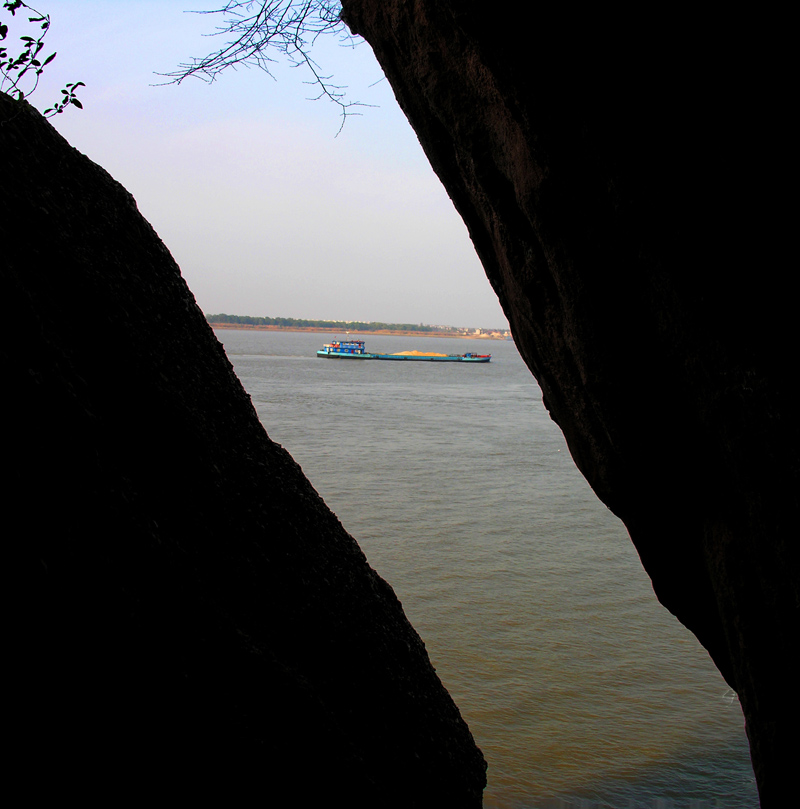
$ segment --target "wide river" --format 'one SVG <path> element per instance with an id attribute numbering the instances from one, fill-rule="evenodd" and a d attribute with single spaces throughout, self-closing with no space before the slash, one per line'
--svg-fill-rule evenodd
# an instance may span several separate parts
<path id="1" fill-rule="evenodd" d="M 218 334 L 271 439 L 285 446 L 364 551 L 373 567 L 391 584 L 489 763 L 486 809 L 754 809 L 758 803 L 739 704 L 695 638 L 658 603 L 624 527 L 597 498 L 575 467 L 560 432 L 542 405 L 540 391 L 512 342 L 383 336 L 365 337 L 368 350 L 388 353 L 405 350 L 493 353 L 489 364 L 321 360 L 314 353 L 332 334 L 219 330 Z"/>

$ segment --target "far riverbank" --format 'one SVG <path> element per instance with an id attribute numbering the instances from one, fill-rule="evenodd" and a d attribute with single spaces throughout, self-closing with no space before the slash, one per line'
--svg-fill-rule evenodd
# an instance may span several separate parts
<path id="1" fill-rule="evenodd" d="M 466 332 L 458 331 L 418 331 L 396 330 L 377 330 L 363 331 L 353 330 L 345 333 L 350 336 L 370 337 L 376 335 L 435 337 L 467 339 L 502 340 L 511 340 L 510 335 L 506 337 L 503 331 L 471 330 Z M 222 323 L 210 322 L 211 327 L 216 330 L 247 330 L 301 332 L 312 332 L 329 334 L 336 333 L 336 329 L 317 327 L 303 327 Z"/>

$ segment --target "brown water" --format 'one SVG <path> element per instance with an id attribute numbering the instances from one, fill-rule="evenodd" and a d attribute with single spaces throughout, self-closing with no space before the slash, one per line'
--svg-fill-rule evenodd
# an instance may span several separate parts
<path id="1" fill-rule="evenodd" d="M 392 585 L 489 763 L 487 809 L 636 807 L 666 809 L 751 809 L 758 805 L 739 705 L 698 642 L 658 602 L 621 523 L 599 502 L 575 468 L 560 432 L 542 408 L 540 391 L 510 342 L 367 336 L 367 350 L 388 353 L 406 350 L 493 353 L 492 363 L 482 365 L 317 360 L 315 350 L 334 335 L 278 332 L 218 331 L 220 337 L 270 436 L 287 448 L 366 553 L 373 567 Z"/>

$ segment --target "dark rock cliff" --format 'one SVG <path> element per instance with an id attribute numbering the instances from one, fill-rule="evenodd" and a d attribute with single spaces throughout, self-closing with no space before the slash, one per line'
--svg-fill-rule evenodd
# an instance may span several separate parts
<path id="1" fill-rule="evenodd" d="M 487 5 L 470 0 L 343 0 L 345 21 L 370 43 L 426 153 L 465 222 L 525 359 L 541 386 L 545 403 L 566 436 L 573 458 L 600 497 L 625 522 L 661 602 L 697 635 L 741 700 L 763 806 L 786 805 L 798 750 L 794 668 L 798 645 L 798 441 L 793 290 L 781 245 L 787 232 L 787 199 L 789 64 L 778 18 L 684 15 L 662 7 L 637 8 L 629 14 L 590 10 L 556 11 L 504 2 Z"/>
<path id="2" fill-rule="evenodd" d="M 284 450 L 270 440 L 173 261 L 126 191 L 95 164 L 69 146 L 35 110 L 0 93 L 0 150 L 3 190 L 0 200 L 0 266 L 4 309 L 2 345 L 5 543 L 7 567 L 20 582 L 6 659 L 15 678 L 7 689 L 17 721 L 6 732 L 16 751 L 11 769 L 32 795 L 117 799 L 135 792 L 196 798 L 224 792 L 226 805 L 244 800 L 283 806 L 327 806 L 335 794 L 349 807 L 479 807 L 486 774 L 482 757 L 396 598 Z"/>

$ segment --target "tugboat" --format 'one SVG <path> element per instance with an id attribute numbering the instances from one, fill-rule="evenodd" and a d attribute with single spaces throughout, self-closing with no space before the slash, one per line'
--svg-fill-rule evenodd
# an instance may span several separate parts
<path id="1" fill-rule="evenodd" d="M 325 358 L 367 359 L 397 361 L 465 362 L 472 363 L 487 363 L 492 359 L 490 354 L 482 355 L 471 352 L 463 354 L 446 354 L 431 352 L 408 351 L 391 354 L 374 354 L 366 351 L 364 341 L 358 340 L 349 340 L 345 341 L 333 341 L 328 344 L 324 344 L 322 349 L 316 352 L 318 357 Z"/>

